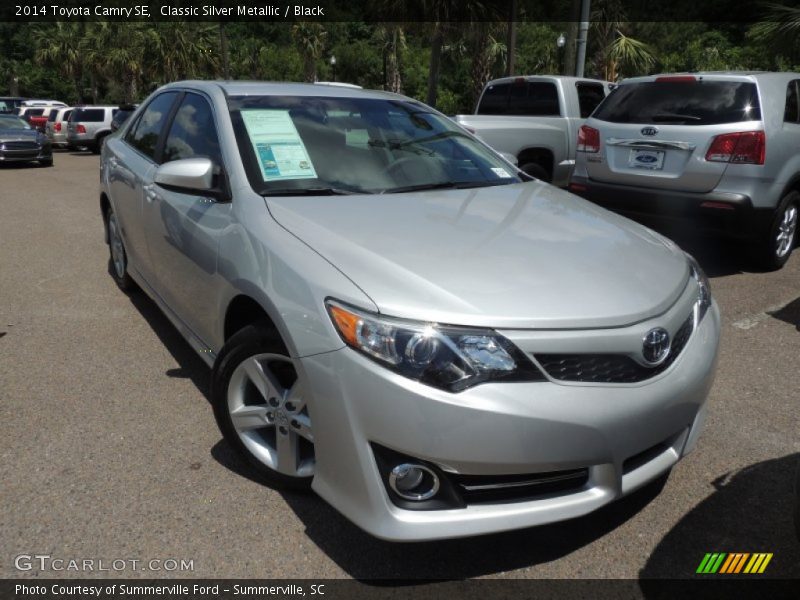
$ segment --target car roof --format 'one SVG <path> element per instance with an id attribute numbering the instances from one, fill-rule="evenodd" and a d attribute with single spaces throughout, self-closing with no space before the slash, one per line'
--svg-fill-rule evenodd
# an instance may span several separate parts
<path id="1" fill-rule="evenodd" d="M 698 79 L 703 79 L 715 81 L 739 81 L 780 80 L 790 80 L 800 78 L 800 74 L 796 73 L 788 72 L 748 71 L 703 71 L 699 72 L 689 72 L 665 73 L 629 78 L 620 82 L 620 84 L 626 84 L 644 82 L 651 82 L 661 77 L 694 77 Z"/>
<path id="2" fill-rule="evenodd" d="M 505 83 L 512 83 L 521 79 L 532 82 L 539 81 L 549 81 L 553 82 L 558 80 L 563 81 L 566 83 L 577 82 L 591 82 L 596 83 L 609 84 L 610 82 L 602 80 L 586 77 L 563 76 L 557 75 L 518 75 L 499 78 L 489 81 L 486 86 Z"/>
<path id="3" fill-rule="evenodd" d="M 242 81 L 222 81 L 191 80 L 171 83 L 161 88 L 161 90 L 174 89 L 193 89 L 210 92 L 214 89 L 220 89 L 229 96 L 311 96 L 380 99 L 394 99 L 415 100 L 398 94 L 384 91 L 359 89 L 347 86 L 333 85 L 317 85 L 310 83 L 276 82 Z"/>

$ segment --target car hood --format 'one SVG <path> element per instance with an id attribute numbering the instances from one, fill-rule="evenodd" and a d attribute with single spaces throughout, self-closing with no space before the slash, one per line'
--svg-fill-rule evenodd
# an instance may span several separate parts
<path id="1" fill-rule="evenodd" d="M 675 302 L 687 284 L 689 269 L 684 254 L 673 244 L 644 227 L 554 187 L 536 182 L 503 186 L 378 195 L 266 198 L 267 206 L 276 221 L 338 268 L 368 295 L 383 314 L 435 322 L 501 328 L 584 328 L 628 325 L 662 313 Z"/>
<path id="2" fill-rule="evenodd" d="M 38 132 L 33 130 L 17 129 L 4 129 L 0 131 L 0 143 L 4 142 L 19 141 L 38 141 Z"/>

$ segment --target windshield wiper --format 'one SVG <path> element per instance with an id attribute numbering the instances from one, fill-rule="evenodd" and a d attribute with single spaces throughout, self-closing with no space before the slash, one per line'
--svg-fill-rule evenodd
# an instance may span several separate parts
<path id="1" fill-rule="evenodd" d="M 513 182 L 507 181 L 499 181 L 495 182 L 491 181 L 465 182 L 447 181 L 445 182 L 433 183 L 412 185 L 386 189 L 380 192 L 381 194 L 388 193 L 398 193 L 442 189 L 465 189 L 483 187 L 490 187 L 507 184 Z"/>
<path id="2" fill-rule="evenodd" d="M 316 187 L 312 188 L 270 188 L 259 191 L 259 195 L 264 196 L 318 196 L 363 194 L 367 193 L 366 191 L 333 187 Z"/>
<path id="3" fill-rule="evenodd" d="M 680 121 L 699 121 L 703 119 L 700 116 L 675 113 L 660 113 L 652 116 L 652 120 L 655 122 Z"/>

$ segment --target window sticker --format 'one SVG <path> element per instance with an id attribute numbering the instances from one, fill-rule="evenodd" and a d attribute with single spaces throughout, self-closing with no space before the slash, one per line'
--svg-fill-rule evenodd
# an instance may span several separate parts
<path id="1" fill-rule="evenodd" d="M 503 178 L 510 178 L 511 176 L 505 169 L 501 168 L 491 168 L 491 169 L 498 177 Z"/>
<path id="2" fill-rule="evenodd" d="M 305 146 L 291 118 L 288 110 L 262 109 L 247 109 L 240 112 L 259 164 L 264 181 L 302 179 L 312 179 L 317 177 L 316 173 Z"/>

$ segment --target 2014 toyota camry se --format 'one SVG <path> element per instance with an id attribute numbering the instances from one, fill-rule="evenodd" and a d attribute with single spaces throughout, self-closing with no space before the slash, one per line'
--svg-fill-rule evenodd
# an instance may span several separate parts
<path id="1" fill-rule="evenodd" d="M 695 445 L 704 421 L 706 399 L 714 376 L 720 328 L 718 310 L 701 267 L 671 242 L 646 228 L 525 175 L 449 119 L 421 103 L 399 95 L 334 86 L 229 82 L 178 82 L 158 89 L 103 147 L 100 204 L 110 251 L 110 270 L 120 288 L 141 287 L 212 369 L 211 399 L 222 434 L 273 486 L 310 487 L 353 522 L 375 536 L 391 540 L 422 540 L 474 535 L 537 525 L 584 515 L 667 473 Z"/>

